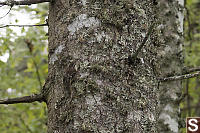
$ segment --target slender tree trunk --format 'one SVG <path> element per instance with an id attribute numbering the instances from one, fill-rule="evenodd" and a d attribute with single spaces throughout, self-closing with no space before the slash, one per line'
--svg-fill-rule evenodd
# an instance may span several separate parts
<path id="1" fill-rule="evenodd" d="M 159 5 L 158 4 L 160 13 L 158 15 L 159 19 L 161 23 L 159 26 L 162 34 L 159 36 L 159 40 L 162 41 L 160 46 L 157 50 L 158 56 L 157 54 L 157 59 L 159 63 L 157 70 L 158 70 L 158 75 L 162 77 L 166 77 L 176 75 L 181 75 L 182 73 L 183 58 L 182 57 L 182 49 L 183 21 L 183 12 L 184 0 L 171 1 L 169 0 L 160 0 Z M 172 81 L 168 82 L 160 83 L 159 88 L 159 105 L 160 109 L 158 123 L 159 123 L 158 127 L 159 131 L 159 133 L 178 133 L 179 125 L 180 121 L 181 123 L 180 116 L 180 111 L 179 104 L 182 97 L 181 92 L 182 86 L 181 81 Z"/>
<path id="2" fill-rule="evenodd" d="M 143 132 L 147 133 L 160 132 L 178 132 L 178 107 L 177 100 L 180 94 L 181 82 L 176 81 L 159 84 L 159 78 L 181 73 L 182 67 L 182 63 L 180 58 L 181 52 L 181 35 L 179 19 L 178 12 L 179 6 L 178 1 L 162 0 L 157 1 L 153 0 L 69 0 L 55 0 L 50 6 L 49 17 L 48 21 L 49 27 L 49 70 L 48 79 L 45 86 L 47 94 L 48 118 L 48 133 L 105 133 L 109 132 L 116 133 L 138 133 Z M 147 42 L 143 41 L 149 32 L 151 27 L 153 31 Z M 137 56 L 134 56 L 141 44 L 145 44 Z M 157 124 L 159 119 L 162 124 Z M 151 24 L 155 24 L 154 29 Z"/>

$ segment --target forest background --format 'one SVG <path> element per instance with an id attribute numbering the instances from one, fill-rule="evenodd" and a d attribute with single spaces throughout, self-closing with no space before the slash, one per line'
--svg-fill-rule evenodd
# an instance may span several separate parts
<path id="1" fill-rule="evenodd" d="M 30 95 L 34 93 L 38 93 L 45 81 L 48 72 L 47 57 L 48 48 L 47 47 L 48 33 L 46 26 L 17 27 L 9 26 L 11 24 L 27 25 L 36 24 L 46 24 L 46 21 L 48 13 L 48 3 L 44 4 L 40 4 L 29 6 L 18 6 L 10 8 L 5 6 L 0 7 L 1 12 L 0 17 L 0 98 L 2 99 Z M 0 133 L 46 133 L 47 111 L 46 106 L 47 105 L 35 102 L 36 103 L 28 104 L 2 105 L 0 107 Z M 185 0 L 185 10 L 184 33 L 185 42 L 184 43 L 184 65 L 188 67 L 193 67 L 200 70 L 200 46 L 200 0 Z M 187 79 L 183 81 L 183 90 L 184 98 L 180 105 L 181 112 L 181 116 L 183 120 L 181 131 L 185 133 L 184 122 L 185 118 L 189 116 L 200 116 L 200 81 L 199 76 L 191 79 Z"/>

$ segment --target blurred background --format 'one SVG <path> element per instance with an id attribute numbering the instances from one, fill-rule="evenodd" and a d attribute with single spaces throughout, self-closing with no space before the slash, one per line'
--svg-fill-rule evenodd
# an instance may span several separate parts
<path id="1" fill-rule="evenodd" d="M 184 31 L 184 55 L 185 59 L 184 60 L 184 65 L 188 68 L 194 68 L 199 71 L 200 71 L 200 0 L 185 0 L 185 12 Z M 186 117 L 200 117 L 200 77 L 197 77 L 189 79 L 183 80 L 183 92 L 184 98 L 182 101 L 180 105 L 182 121 L 182 125 L 179 125 L 183 127 L 185 126 L 185 124 L 184 119 L 185 121 Z M 185 128 L 182 128 L 181 132 L 184 133 L 186 132 Z"/>
<path id="2" fill-rule="evenodd" d="M 39 92 L 45 81 L 48 72 L 47 57 L 47 53 L 48 49 L 47 45 L 48 35 L 47 27 L 43 26 L 39 27 L 6 27 L 2 28 L 2 26 L 9 24 L 29 25 L 34 24 L 45 24 L 48 14 L 48 3 L 28 6 L 14 6 L 10 11 L 10 7 L 6 6 L 1 6 L 0 9 L 0 99 L 16 97 L 34 94 Z M 47 112 L 46 105 L 36 102 L 29 104 L 1 105 L 0 108 L 0 133 L 46 133 Z M 200 0 L 185 0 L 186 7 L 185 8 L 184 33 L 184 57 L 185 66 L 193 68 L 194 67 L 200 70 Z M 200 81 L 199 77 L 183 80 L 183 92 L 184 96 L 180 105 L 182 122 L 181 128 L 181 132 L 185 133 L 184 122 L 185 118 L 189 116 L 200 116 Z"/>
<path id="3" fill-rule="evenodd" d="M 48 14 L 48 3 L 35 5 L 27 6 L 14 6 L 10 11 L 10 7 L 6 6 L 0 7 L 0 100 L 1 99 L 17 97 L 34 94 L 39 92 L 44 83 L 48 71 L 47 58 L 47 38 L 48 40 L 47 31 L 47 27 L 9 27 L 1 28 L 3 26 L 9 24 L 29 25 L 36 24 L 44 24 Z M 47 111 L 45 103 L 36 103 L 27 104 L 3 105 L 0 106 L 0 133 L 46 133 Z"/>

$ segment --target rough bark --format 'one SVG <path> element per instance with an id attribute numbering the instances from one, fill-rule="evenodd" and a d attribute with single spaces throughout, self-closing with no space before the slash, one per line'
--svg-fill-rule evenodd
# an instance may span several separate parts
<path id="1" fill-rule="evenodd" d="M 130 133 L 151 132 L 165 131 L 176 131 L 169 127 L 171 130 L 162 129 L 160 125 L 156 123 L 159 118 L 163 124 L 170 124 L 165 122 L 165 117 L 168 116 L 177 122 L 177 109 L 178 105 L 174 103 L 180 93 L 180 81 L 164 83 L 158 86 L 158 77 L 163 76 L 168 76 L 172 73 L 181 73 L 180 51 L 181 39 L 177 31 L 178 27 L 176 22 L 171 20 L 177 17 L 173 15 L 177 13 L 177 4 L 173 5 L 175 2 L 159 0 L 158 3 L 152 0 L 81 0 L 55 0 L 50 6 L 49 17 L 48 21 L 49 27 L 49 70 L 48 79 L 45 86 L 46 98 L 48 109 L 48 133 L 99 133 L 105 133 L 109 132 L 116 133 Z M 133 62 L 130 58 L 139 47 L 147 33 L 150 26 L 154 22 L 158 23 L 146 43 L 137 57 Z M 162 8 L 167 9 L 161 14 L 158 13 Z M 168 18 L 163 18 L 172 10 Z M 159 114 L 159 109 L 163 110 Z"/>

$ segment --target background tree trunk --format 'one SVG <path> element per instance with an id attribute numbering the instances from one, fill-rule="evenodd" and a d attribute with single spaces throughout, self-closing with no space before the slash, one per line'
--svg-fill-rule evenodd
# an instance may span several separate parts
<path id="1" fill-rule="evenodd" d="M 105 133 L 109 131 L 115 133 L 161 132 L 178 132 L 178 105 L 176 101 L 180 94 L 181 83 L 177 81 L 159 84 L 158 78 L 169 76 L 172 74 L 180 74 L 182 69 L 181 54 L 181 33 L 178 29 L 182 23 L 178 23 L 178 12 L 179 6 L 178 1 L 168 1 L 160 0 L 157 2 L 154 0 L 139 0 L 135 1 L 131 0 L 79 0 L 57 0 L 50 4 L 49 19 L 48 18 L 49 27 L 49 68 L 48 79 L 45 86 L 47 94 L 48 118 L 48 133 L 83 133 L 98 132 Z M 133 62 L 130 58 L 138 48 L 147 34 L 148 30 L 152 23 L 157 23 L 149 39 L 136 58 Z M 163 124 L 157 124 L 159 118 Z M 171 121 L 175 125 L 170 125 Z M 162 125 L 166 125 L 167 129 Z"/>
<path id="2" fill-rule="evenodd" d="M 171 1 L 161 0 L 159 2 L 159 10 L 158 8 L 159 13 L 158 16 L 161 23 L 159 26 L 162 34 L 159 37 L 160 42 L 160 46 L 157 50 L 158 55 L 157 56 L 158 65 L 159 67 L 157 68 L 158 72 L 157 74 L 161 77 L 167 77 L 177 75 L 181 75 L 182 73 L 183 59 L 182 53 L 183 33 L 183 20 L 184 16 L 183 14 L 184 0 Z M 182 86 L 181 81 L 171 81 L 167 82 L 164 82 L 159 85 L 159 89 L 158 93 L 159 97 L 159 107 L 160 113 L 159 111 L 158 128 L 160 133 L 178 133 L 179 126 L 180 120 L 180 110 L 179 106 L 180 100 L 182 96 L 181 94 L 181 90 Z"/>

